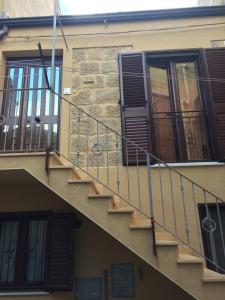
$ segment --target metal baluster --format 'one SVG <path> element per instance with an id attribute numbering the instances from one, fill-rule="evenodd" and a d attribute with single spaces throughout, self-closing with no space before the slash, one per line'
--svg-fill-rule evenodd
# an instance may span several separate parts
<path id="1" fill-rule="evenodd" d="M 129 170 L 129 162 L 128 151 L 127 140 L 125 140 L 126 148 L 125 146 L 126 152 L 126 165 L 127 181 L 127 185 L 128 199 L 129 204 L 131 199 L 130 194 L 130 185 Z"/>
<path id="2" fill-rule="evenodd" d="M 96 121 L 96 127 L 97 141 L 97 150 L 99 147 L 99 123 L 100 122 Z M 99 180 L 99 157 L 97 153 L 96 158 L 96 163 L 97 171 L 96 169 L 97 176 L 97 180 Z"/>
<path id="3" fill-rule="evenodd" d="M 105 127 L 106 135 L 106 154 L 107 170 L 107 184 L 109 187 L 109 142 L 108 131 L 108 127 Z"/>
<path id="4" fill-rule="evenodd" d="M 67 151 L 68 155 L 68 158 L 70 158 L 70 144 L 71 130 L 71 105 L 69 104 L 68 103 L 69 107 L 69 116 L 68 121 L 69 119 L 68 134 L 68 143 L 67 148 L 68 146 L 68 153 Z"/>
<path id="5" fill-rule="evenodd" d="M 140 175 L 139 164 L 139 160 L 138 149 L 136 146 L 136 166 L 137 174 L 138 188 L 137 186 L 138 190 L 138 199 L 139 207 L 141 210 L 141 198 L 140 183 Z"/>
<path id="6" fill-rule="evenodd" d="M 221 220 L 220 210 L 219 208 L 218 199 L 216 196 L 216 203 L 218 218 L 220 230 L 221 238 L 223 247 L 223 251 L 224 257 L 225 259 L 225 247 L 224 234 L 222 225 Z"/>
<path id="7" fill-rule="evenodd" d="M 147 177 L 148 193 L 149 203 L 150 213 L 150 217 L 152 228 L 152 232 L 153 248 L 154 254 L 157 255 L 156 250 L 156 243 L 155 228 L 154 211 L 153 199 L 152 186 L 152 178 L 151 167 L 149 153 L 146 153 L 147 169 Z"/>
<path id="8" fill-rule="evenodd" d="M 9 118 L 10 112 L 10 104 L 12 92 L 11 91 L 7 91 L 5 95 L 5 101 L 3 97 L 4 109 L 4 111 L 3 116 L 5 117 L 5 121 Z M 9 129 L 9 125 L 5 125 L 3 121 L 2 128 L 2 130 L 4 138 L 3 147 L 3 151 L 7 150 L 6 149 L 8 135 Z M 9 85 L 10 79 L 8 79 L 7 82 L 7 90 L 9 89 Z M 5 134 L 4 135 L 4 130 L 5 130 Z"/>
<path id="9" fill-rule="evenodd" d="M 187 239 L 188 245 L 190 241 L 189 240 L 189 229 L 187 215 L 186 207 L 185 202 L 184 187 L 183 181 L 183 177 L 184 176 L 180 175 L 180 186 L 182 198 L 183 206 L 184 213 L 185 225 L 185 230 L 187 238 Z"/>
<path id="10" fill-rule="evenodd" d="M 206 192 L 207 191 L 203 190 L 205 206 L 206 210 L 207 220 L 208 218 L 209 229 L 208 234 L 209 232 L 210 239 L 210 243 L 212 251 L 213 261 L 214 266 L 215 264 L 216 270 L 218 272 L 217 255 L 216 255 L 214 239 L 213 232 L 213 230 L 211 222 L 210 212 L 209 212 L 207 200 L 206 196 Z M 204 227 L 203 228 L 205 231 Z"/>
<path id="11" fill-rule="evenodd" d="M 172 204 L 173 210 L 174 225 L 175 231 L 176 237 L 177 235 L 177 228 L 176 217 L 175 206 L 174 199 L 173 184 L 171 171 L 169 168 L 170 187 L 171 193 Z"/>
<path id="12" fill-rule="evenodd" d="M 199 216 L 197 210 L 197 205 L 196 201 L 195 192 L 194 184 L 192 181 L 192 190 L 193 200 L 193 204 L 195 212 L 196 222 L 198 234 L 199 241 L 200 253 L 203 253 L 202 245 L 201 241 L 201 237 L 199 225 Z"/>
<path id="13" fill-rule="evenodd" d="M 78 108 L 77 115 L 77 128 L 78 132 L 77 143 L 77 163 L 79 167 L 80 163 L 80 111 Z"/>
<path id="14" fill-rule="evenodd" d="M 89 137 L 90 133 L 89 129 L 90 123 L 89 115 L 88 114 L 86 115 L 87 119 L 87 129 L 86 127 L 87 133 L 87 155 L 86 153 L 87 157 L 86 161 L 87 167 L 87 172 L 89 172 Z"/>
<path id="15" fill-rule="evenodd" d="M 117 191 L 119 195 L 120 189 L 120 185 L 119 170 L 119 165 L 118 167 L 119 159 L 119 148 L 118 150 L 119 145 L 118 141 L 118 137 L 117 133 L 115 133 L 116 135 L 116 171 L 117 175 L 116 177 Z"/>
<path id="16" fill-rule="evenodd" d="M 160 195 L 162 210 L 163 221 L 164 227 L 166 223 L 165 221 L 165 217 L 164 202 L 163 191 L 162 182 L 161 171 L 160 162 L 158 162 L 158 171 L 159 177 L 160 191 Z"/>

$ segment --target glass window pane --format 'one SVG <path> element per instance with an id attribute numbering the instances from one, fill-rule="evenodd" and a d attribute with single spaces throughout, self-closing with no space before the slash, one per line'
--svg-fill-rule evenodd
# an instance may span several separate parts
<path id="1" fill-rule="evenodd" d="M 27 112 L 27 116 L 31 116 L 32 114 L 32 109 L 33 93 L 34 91 L 33 90 L 29 90 L 28 97 L 28 103 Z M 33 89 L 34 87 L 34 68 L 31 68 L 30 70 L 29 85 L 29 89 Z"/>
<path id="2" fill-rule="evenodd" d="M 15 270 L 15 266 L 16 250 L 17 244 L 18 226 L 18 222 L 1 222 L 0 243 L 0 282 L 3 283 L 9 283 L 13 282 L 14 278 Z"/>
<path id="3" fill-rule="evenodd" d="M 182 63 L 177 63 L 176 67 L 179 97 L 180 113 L 179 117 L 180 129 L 182 129 L 184 137 L 187 159 L 190 160 L 199 160 L 208 159 L 208 150 L 206 140 L 204 124 L 199 88 L 198 84 L 196 67 L 194 62 L 186 62 Z"/>
<path id="4" fill-rule="evenodd" d="M 48 90 L 46 90 L 46 99 L 45 110 L 45 114 L 46 116 L 50 114 L 50 96 L 51 98 L 50 93 L 50 91 Z M 51 68 L 47 68 L 47 76 L 50 83 L 51 72 Z"/>
<path id="5" fill-rule="evenodd" d="M 167 69 L 163 67 L 150 66 L 150 83 L 152 107 L 151 110 L 151 119 L 153 120 L 154 136 L 154 145 L 156 153 L 155 152 L 156 156 L 163 160 L 170 161 L 176 161 L 175 142 L 174 131 L 173 118 L 171 106 L 171 101 L 169 87 L 168 76 Z"/>
<path id="6" fill-rule="evenodd" d="M 38 87 L 37 98 L 37 102 L 36 115 L 39 116 L 40 116 L 41 112 L 42 95 L 42 90 L 40 89 L 44 86 L 42 85 L 43 75 L 43 69 L 41 68 L 39 68 L 38 75 Z"/>
<path id="7" fill-rule="evenodd" d="M 34 220 L 29 222 L 29 228 L 27 256 L 26 275 L 26 280 L 34 282 L 37 281 L 39 282 L 44 280 L 45 260 L 46 240 L 47 224 L 47 220 Z"/>
<path id="8" fill-rule="evenodd" d="M 55 90 L 58 95 L 60 91 L 60 68 L 58 67 L 56 67 L 55 80 Z M 54 106 L 54 115 L 58 115 L 58 97 L 59 96 L 55 95 Z"/>

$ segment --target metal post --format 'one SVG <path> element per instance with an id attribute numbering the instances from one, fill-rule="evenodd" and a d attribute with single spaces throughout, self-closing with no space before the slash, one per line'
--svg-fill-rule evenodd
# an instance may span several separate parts
<path id="1" fill-rule="evenodd" d="M 148 182 L 148 188 L 150 212 L 150 218 L 152 227 L 152 231 L 153 247 L 154 254 L 157 255 L 156 248 L 156 242 L 155 229 L 154 212 L 153 203 L 152 186 L 152 182 L 151 167 L 149 153 L 146 153 L 147 165 L 147 175 L 148 179 L 147 184 Z"/>
<path id="2" fill-rule="evenodd" d="M 53 19 L 52 38 L 52 49 L 51 68 L 51 74 L 50 83 L 51 87 L 50 102 L 53 103 L 54 99 L 55 96 L 53 92 L 55 89 L 55 62 L 56 38 L 57 20 L 57 0 L 54 0 L 54 10 Z M 50 131 L 48 135 L 48 148 L 51 148 L 52 138 L 52 131 Z"/>

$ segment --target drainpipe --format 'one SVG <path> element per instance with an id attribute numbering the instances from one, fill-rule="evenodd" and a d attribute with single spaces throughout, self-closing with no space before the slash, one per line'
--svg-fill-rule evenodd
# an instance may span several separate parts
<path id="1" fill-rule="evenodd" d="M 3 39 L 5 35 L 7 35 L 9 30 L 7 26 L 5 24 L 2 28 L 1 30 L 0 28 L 0 41 Z"/>

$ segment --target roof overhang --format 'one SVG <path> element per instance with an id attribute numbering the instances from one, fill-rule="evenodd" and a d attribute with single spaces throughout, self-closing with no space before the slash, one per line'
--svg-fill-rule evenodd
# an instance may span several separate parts
<path id="1" fill-rule="evenodd" d="M 70 15 L 62 16 L 60 17 L 62 25 L 87 25 L 91 24 L 114 23 L 137 22 L 158 20 L 179 19 L 187 18 L 206 17 L 225 16 L 225 6 L 208 6 L 206 7 L 197 7 L 189 8 L 169 9 L 158 10 L 142 11 L 128 12 L 108 13 L 104 14 L 82 15 L 78 16 Z M 0 19 L 0 27 L 4 25 L 8 26 L 10 28 L 37 27 L 45 27 L 52 26 L 53 16 L 46 16 L 42 17 L 34 17 L 18 18 Z"/>

